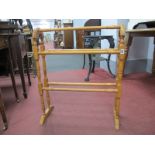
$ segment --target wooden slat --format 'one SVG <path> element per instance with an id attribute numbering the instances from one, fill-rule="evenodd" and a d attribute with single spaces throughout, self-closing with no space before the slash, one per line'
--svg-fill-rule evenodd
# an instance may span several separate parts
<path id="1" fill-rule="evenodd" d="M 116 86 L 116 83 L 80 83 L 76 82 L 78 83 L 66 82 L 50 82 L 47 84 L 52 85 L 68 85 L 72 86 L 70 85 L 77 86 Z"/>
<path id="2" fill-rule="evenodd" d="M 38 29 L 37 28 L 38 32 L 43 32 L 58 31 L 65 31 L 72 30 L 70 31 L 77 30 L 91 30 L 106 29 L 120 29 L 120 26 L 116 25 L 111 25 L 113 26 L 94 26 L 80 27 L 72 27 L 58 28 L 43 29 Z"/>
<path id="3" fill-rule="evenodd" d="M 53 49 L 55 50 L 50 50 L 38 52 L 39 55 L 54 55 L 69 54 L 120 54 L 120 51 L 117 49 L 55 49 L 57 50 Z"/>
<path id="4" fill-rule="evenodd" d="M 44 90 L 53 91 L 69 91 L 84 92 L 117 92 L 117 89 L 89 89 L 75 88 L 56 88 L 46 87 L 41 88 Z"/>

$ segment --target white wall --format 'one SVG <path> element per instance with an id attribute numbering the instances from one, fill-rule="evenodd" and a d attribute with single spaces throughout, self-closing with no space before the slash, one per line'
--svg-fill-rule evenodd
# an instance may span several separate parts
<path id="1" fill-rule="evenodd" d="M 152 59 L 154 47 L 153 42 L 153 37 L 148 38 L 146 37 L 147 38 L 141 37 L 135 37 L 133 41 L 133 43 L 130 48 L 130 53 L 128 57 L 129 60 L 145 59 Z M 148 21 L 152 21 L 154 19 L 149 20 L 151 19 L 130 19 L 128 25 L 128 29 L 132 29 L 134 25 L 140 22 Z M 137 28 L 146 28 L 146 26 L 142 25 Z"/>
<path id="2" fill-rule="evenodd" d="M 150 37 L 148 41 L 148 53 L 147 58 L 149 59 L 153 59 L 154 45 L 154 38 L 152 37 Z"/>
<path id="3" fill-rule="evenodd" d="M 127 27 L 128 21 L 128 19 L 103 19 L 101 20 L 101 24 L 102 26 L 117 25 L 122 24 L 126 27 Z M 116 48 L 118 45 L 118 30 L 114 30 L 116 29 L 112 30 L 103 30 L 101 31 L 101 35 L 112 35 L 114 39 L 115 45 Z M 104 40 L 102 40 L 101 44 L 101 48 L 109 48 L 109 44 L 108 41 Z M 100 63 L 100 67 L 106 70 L 107 70 L 107 65 L 105 61 L 101 61 Z M 116 55 L 112 55 L 111 57 L 111 61 L 115 62 L 112 64 L 115 65 L 116 59 L 117 61 L 117 57 Z M 111 65 L 112 72 L 115 73 L 116 71 L 116 66 L 112 66 Z M 101 55 L 106 58 L 108 56 L 104 54 L 105 55 Z"/>
<path id="4" fill-rule="evenodd" d="M 31 22 L 34 29 L 37 28 L 54 28 L 54 19 L 31 19 Z M 46 35 L 50 36 L 51 40 L 54 40 L 54 32 L 47 32 L 43 34 Z"/>
<path id="5" fill-rule="evenodd" d="M 149 43 L 149 38 L 145 37 L 147 38 L 141 37 L 134 37 L 132 42 L 132 46 L 131 44 L 129 51 L 128 60 L 147 59 L 148 55 Z M 132 23 L 137 24 L 138 22 L 142 22 L 138 20 L 137 19 L 137 23 L 136 20 L 132 20 L 130 21 L 129 22 L 129 26 L 132 24 L 130 23 L 134 24 Z M 146 26 L 144 25 L 142 25 L 137 28 L 146 28 Z"/>
<path id="6" fill-rule="evenodd" d="M 130 47 L 128 58 L 128 60 L 146 60 L 151 61 L 147 63 L 146 71 L 151 71 L 152 64 L 151 66 L 150 62 L 152 61 L 153 57 L 154 46 L 153 41 L 153 37 L 149 38 L 141 37 L 135 37 L 133 40 L 132 45 Z M 110 20 L 106 19 L 102 19 L 102 25 L 111 25 L 124 24 L 127 30 L 128 29 L 132 29 L 134 25 L 140 22 L 148 21 L 152 21 L 153 19 L 150 20 L 146 19 L 138 20 L 140 19 L 129 19 L 131 20 L 125 19 L 112 19 Z M 116 31 L 112 31 L 112 32 L 105 30 L 107 31 L 102 31 L 102 35 L 106 35 L 113 34 L 115 40 L 115 44 L 118 40 L 118 38 L 116 34 Z M 105 41 L 103 41 L 102 44 L 102 48 L 104 48 L 108 47 L 108 43 Z M 104 62 L 101 62 L 101 67 L 104 68 L 106 66 Z M 116 61 L 116 57 L 114 55 L 111 59 L 112 61 Z M 138 28 L 145 28 L 147 27 L 143 25 Z"/>
<path id="7" fill-rule="evenodd" d="M 117 42 L 118 38 L 117 34 L 117 30 L 110 30 L 102 29 L 101 31 L 101 35 L 106 35 L 104 36 L 108 35 L 112 35 L 114 37 L 114 41 L 117 47 Z M 101 23 L 102 26 L 117 25 L 117 21 L 118 23 L 117 19 L 103 19 L 102 18 Z M 109 48 L 109 44 L 107 40 L 102 40 L 101 43 L 101 48 Z M 116 59 L 116 55 L 112 55 L 111 58 L 111 60 L 115 61 Z M 104 55 L 101 56 L 106 57 L 108 56 L 104 54 Z M 102 68 L 102 61 L 100 65 L 101 65 Z"/>
<path id="8" fill-rule="evenodd" d="M 134 28 L 132 27 L 138 23 L 142 22 L 151 21 L 155 19 L 129 19 L 129 22 L 127 28 L 129 30 Z"/>
<path id="9" fill-rule="evenodd" d="M 131 46 L 130 49 L 129 53 L 128 60 L 141 60 L 139 59 L 147 60 L 146 71 L 151 72 L 152 66 L 153 52 L 154 50 L 153 37 L 135 37 Z M 132 27 L 136 24 L 140 22 L 148 21 L 152 21 L 153 19 L 150 20 L 146 19 L 141 20 L 137 19 L 130 19 L 129 22 L 128 29 L 132 29 Z M 140 28 L 146 28 L 146 26 L 145 25 L 141 25 L 141 26 L 138 27 Z"/>

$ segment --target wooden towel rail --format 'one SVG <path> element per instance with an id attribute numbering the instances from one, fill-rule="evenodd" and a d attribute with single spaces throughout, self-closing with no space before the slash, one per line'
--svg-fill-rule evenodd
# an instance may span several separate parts
<path id="1" fill-rule="evenodd" d="M 115 25 L 111 26 L 101 26 L 79 27 L 71 27 L 63 28 L 41 29 L 35 29 L 33 32 L 33 39 L 32 43 L 34 55 L 35 57 L 37 70 L 38 84 L 38 88 L 40 96 L 41 101 L 42 113 L 40 120 L 40 124 L 43 125 L 45 122 L 48 116 L 51 112 L 53 109 L 53 105 L 51 104 L 51 100 L 50 96 L 49 91 L 65 91 L 96 92 L 112 92 L 116 93 L 115 99 L 114 110 L 114 121 L 115 129 L 119 129 L 119 123 L 120 101 L 122 89 L 122 78 L 124 65 L 126 56 L 124 39 L 125 31 L 123 25 Z M 62 54 L 117 54 L 117 67 L 116 82 L 114 83 L 85 83 L 59 82 L 50 82 L 48 81 L 46 65 L 46 58 L 45 60 L 46 55 L 60 55 Z M 97 30 L 99 29 L 117 29 L 118 31 L 118 35 L 119 39 L 118 44 L 118 48 L 112 49 L 59 49 L 53 49 L 45 50 L 44 41 L 44 37 L 43 32 L 57 31 L 61 31 L 92 30 Z M 100 86 L 113 87 L 111 88 L 93 88 L 95 89 L 89 88 L 69 88 L 69 86 Z M 42 57 L 43 81 L 42 80 L 41 76 L 40 57 Z M 57 87 L 57 88 L 52 86 L 57 86 L 55 85 L 62 86 L 66 86 L 62 88 Z M 47 107 L 45 104 L 45 97 L 46 97 Z M 45 91 L 46 95 L 47 96 L 43 96 Z"/>

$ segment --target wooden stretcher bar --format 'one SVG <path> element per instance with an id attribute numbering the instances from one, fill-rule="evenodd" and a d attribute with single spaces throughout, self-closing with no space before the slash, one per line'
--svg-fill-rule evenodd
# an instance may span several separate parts
<path id="1" fill-rule="evenodd" d="M 48 82 L 49 85 L 62 85 L 66 86 L 64 85 L 77 86 L 116 86 L 116 83 L 83 83 L 85 82 L 81 83 L 77 82 L 76 83 L 70 82 Z"/>
<path id="2" fill-rule="evenodd" d="M 120 53 L 119 49 L 102 49 L 104 50 L 100 49 L 72 49 L 74 50 L 70 49 L 71 50 L 67 49 L 57 49 L 59 50 L 54 50 L 42 51 L 37 54 L 42 55 L 54 55 L 69 54 L 118 54 Z"/>
<path id="3" fill-rule="evenodd" d="M 40 124 L 43 125 L 51 112 L 53 109 L 50 96 L 49 91 L 65 91 L 96 92 L 115 92 L 116 94 L 115 98 L 114 111 L 114 121 L 115 129 L 119 129 L 120 124 L 119 121 L 120 105 L 120 101 L 122 89 L 122 82 L 123 70 L 126 56 L 124 39 L 125 31 L 124 27 L 121 25 L 115 25 L 111 26 L 105 26 L 83 27 L 77 27 L 79 28 L 71 27 L 64 28 L 42 29 L 37 29 L 33 31 L 33 37 L 32 42 L 34 55 L 36 62 L 37 71 L 38 83 L 38 88 L 40 96 L 41 102 L 42 114 L 40 120 Z M 46 55 L 58 55 L 60 54 L 117 54 L 118 61 L 117 62 L 117 67 L 116 82 L 114 83 L 85 83 L 65 82 L 48 82 L 47 72 L 46 65 L 46 58 L 45 60 Z M 97 30 L 99 29 L 117 29 L 119 38 L 118 44 L 118 48 L 116 49 L 74 49 L 70 50 L 66 49 L 50 50 L 45 50 L 44 41 L 44 37 L 43 32 L 58 31 L 64 31 L 85 30 Z M 108 87 L 115 86 L 115 88 L 103 88 L 105 89 L 91 88 L 55 88 L 51 87 L 56 85 L 67 86 L 104 86 Z M 42 80 L 41 76 L 40 57 L 42 57 L 43 81 Z M 45 105 L 45 96 L 46 98 L 47 105 Z"/>
<path id="4" fill-rule="evenodd" d="M 70 30 L 68 31 L 81 30 L 93 30 L 108 29 L 120 29 L 121 27 L 117 25 L 113 25 L 111 26 L 94 26 L 80 27 L 72 27 L 58 28 L 43 29 L 38 29 L 38 32 L 44 32 L 59 31 L 66 31 Z"/>
<path id="5" fill-rule="evenodd" d="M 46 87 L 41 88 L 44 90 L 53 91 L 69 91 L 84 92 L 117 92 L 117 89 L 87 89 L 73 88 L 56 88 Z"/>

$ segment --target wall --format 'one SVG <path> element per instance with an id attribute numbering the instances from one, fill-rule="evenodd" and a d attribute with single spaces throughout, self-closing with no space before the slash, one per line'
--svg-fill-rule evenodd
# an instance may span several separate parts
<path id="1" fill-rule="evenodd" d="M 153 42 L 153 38 L 143 38 L 138 37 L 133 39 L 133 42 L 130 48 L 130 49 L 126 66 L 125 73 L 135 72 L 139 72 L 144 71 L 151 72 L 152 64 L 153 53 L 154 47 Z M 146 21 L 147 20 L 129 19 L 131 20 L 125 19 L 102 19 L 101 22 L 102 25 L 113 25 L 124 24 L 127 28 L 131 29 L 135 24 L 142 21 Z M 32 20 L 32 23 L 34 27 L 46 28 L 50 27 L 54 27 L 54 19 L 46 20 L 34 20 L 36 19 Z M 102 30 L 101 33 L 103 35 L 113 35 L 115 42 L 115 43 L 117 47 L 118 37 L 116 31 L 118 30 Z M 89 19 L 74 19 L 73 22 L 73 26 L 76 27 L 84 26 L 85 22 Z M 116 70 L 115 68 L 116 64 L 116 57 L 117 56 L 113 55 L 110 62 L 112 70 L 115 74 Z M 107 48 L 110 46 L 109 45 L 108 41 L 105 40 L 101 42 L 101 47 L 103 48 Z M 101 62 L 100 65 L 100 67 L 105 69 L 106 71 L 107 69 L 107 67 L 106 62 Z M 74 31 L 74 48 L 76 48 L 76 36 Z M 107 55 L 102 55 L 103 57 L 107 57 Z M 53 36 L 52 33 L 51 36 Z"/>
<path id="2" fill-rule="evenodd" d="M 128 59 L 126 67 L 125 73 L 136 72 L 143 72 L 148 71 L 146 72 L 151 72 L 152 66 L 153 51 L 154 49 L 153 40 L 152 36 L 151 38 L 143 37 L 135 37 L 133 40 L 132 45 L 130 47 L 129 52 Z M 143 20 L 135 19 L 130 19 L 128 25 L 128 29 L 132 29 L 132 27 L 136 24 L 140 22 L 149 21 L 148 19 L 141 19 Z M 144 25 L 142 25 L 137 28 L 146 28 L 146 26 Z"/>
<path id="3" fill-rule="evenodd" d="M 34 29 L 37 28 L 54 28 L 54 19 L 31 19 L 31 23 L 32 23 Z M 50 39 L 50 40 L 54 40 L 54 34 L 53 36 L 54 32 L 48 32 L 44 33 L 45 37 L 46 35 L 51 38 Z"/>
<path id="4" fill-rule="evenodd" d="M 126 64 L 125 73 L 142 72 L 151 72 L 153 59 L 152 61 L 154 48 L 153 42 L 153 38 L 135 37 L 133 40 L 132 44 L 130 47 L 129 52 L 128 59 Z M 120 24 L 124 24 L 127 29 L 132 29 L 134 25 L 138 23 L 139 22 L 147 21 L 149 20 L 143 19 L 144 20 L 133 19 L 127 20 L 129 19 L 114 19 L 110 20 L 106 19 L 107 20 L 103 19 L 102 21 L 102 25 L 109 25 Z M 114 74 L 116 71 L 116 56 L 112 56 L 110 63 L 111 64 L 111 68 Z M 113 34 L 116 43 L 118 40 L 118 38 L 115 33 L 117 33 L 114 31 L 110 33 L 107 31 L 101 34 L 104 35 Z M 106 62 L 101 62 L 100 65 L 102 69 L 103 67 L 106 71 L 107 69 L 107 67 Z M 104 41 L 103 43 L 102 41 L 102 48 L 104 48 L 108 47 L 108 43 Z M 143 25 L 138 28 L 147 28 Z"/>
<path id="5" fill-rule="evenodd" d="M 101 20 L 102 26 L 106 25 L 104 26 L 113 25 L 117 25 L 122 24 L 126 27 L 127 27 L 128 21 L 128 19 L 103 19 Z M 117 31 L 119 30 L 102 30 L 101 33 L 102 31 L 101 35 L 112 35 L 114 39 L 115 45 L 116 48 L 118 45 L 118 35 Z M 111 55 L 110 63 L 110 67 L 111 69 L 114 74 L 116 73 L 116 62 L 117 58 L 116 60 L 117 56 L 115 55 Z M 104 40 L 101 43 L 101 48 L 108 48 L 109 46 L 109 45 L 108 41 Z M 107 67 L 107 63 L 106 61 L 102 61 L 101 63 L 100 61 L 100 67 L 106 70 L 108 70 Z M 107 58 L 107 55 L 100 55 L 103 57 Z"/>
<path id="6" fill-rule="evenodd" d="M 152 71 L 153 55 L 154 49 L 154 38 L 152 37 L 150 37 L 148 41 L 148 49 L 147 62 L 146 71 L 151 73 Z"/>

